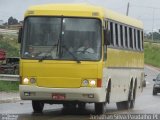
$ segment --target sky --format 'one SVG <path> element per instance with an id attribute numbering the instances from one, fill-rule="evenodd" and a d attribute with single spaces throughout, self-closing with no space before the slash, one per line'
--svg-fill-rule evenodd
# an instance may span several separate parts
<path id="1" fill-rule="evenodd" d="M 130 3 L 129 16 L 136 18 L 140 20 L 144 23 L 144 28 L 146 32 L 148 32 L 154 30 L 160 29 L 160 5 L 160 0 L 0 0 L 0 20 L 2 20 L 5 22 L 7 21 L 10 16 L 12 16 L 17 19 L 19 20 L 23 20 L 23 17 L 24 13 L 29 6 L 34 5 L 49 3 L 87 3 L 104 7 L 104 8 L 108 8 L 120 13 L 125 14 L 126 14 L 127 6 L 128 3 Z"/>

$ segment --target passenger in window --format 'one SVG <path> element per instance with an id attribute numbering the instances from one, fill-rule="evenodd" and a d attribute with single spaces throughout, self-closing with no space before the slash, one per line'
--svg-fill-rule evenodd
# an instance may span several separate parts
<path id="1" fill-rule="evenodd" d="M 29 50 L 25 52 L 25 56 L 35 57 L 36 54 L 34 50 L 33 46 L 29 46 L 28 49 Z"/>
<path id="2" fill-rule="evenodd" d="M 79 48 L 78 47 L 77 53 L 80 54 L 81 53 L 86 54 L 91 53 L 92 54 L 96 52 L 94 50 L 91 46 L 92 43 L 88 43 L 90 42 L 87 40 L 83 42 L 85 43 Z"/>

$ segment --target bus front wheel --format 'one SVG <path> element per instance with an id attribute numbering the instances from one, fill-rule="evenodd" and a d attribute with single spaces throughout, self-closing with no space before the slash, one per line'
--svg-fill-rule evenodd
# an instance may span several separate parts
<path id="1" fill-rule="evenodd" d="M 34 111 L 34 113 L 41 113 L 42 112 L 44 107 L 44 103 L 40 101 L 32 101 L 32 107 Z"/>
<path id="2" fill-rule="evenodd" d="M 103 114 L 105 110 L 105 103 L 95 103 L 95 113 L 98 114 Z"/>

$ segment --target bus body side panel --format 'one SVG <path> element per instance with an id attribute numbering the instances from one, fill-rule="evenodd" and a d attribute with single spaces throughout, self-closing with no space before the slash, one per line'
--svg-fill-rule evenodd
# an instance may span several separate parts
<path id="1" fill-rule="evenodd" d="M 137 90 L 136 95 L 139 95 L 140 92 L 142 92 L 142 88 L 141 83 L 142 79 L 141 77 L 141 73 L 143 73 L 143 69 L 131 69 L 123 68 L 125 69 L 119 68 L 103 68 L 106 69 L 107 75 L 108 73 L 107 78 L 111 78 L 111 85 L 112 83 L 111 89 L 111 93 L 110 102 L 114 102 L 127 101 L 128 99 L 128 93 L 130 85 L 131 78 L 133 77 L 133 84 L 135 80 L 134 78 L 137 78 Z"/>
<path id="2" fill-rule="evenodd" d="M 143 86 L 142 88 L 142 83 L 144 72 L 144 66 L 143 59 L 144 54 L 141 52 L 130 51 L 108 48 L 107 54 L 108 54 L 107 58 L 106 65 L 104 68 L 105 73 L 103 72 L 104 75 L 103 76 L 106 80 L 107 82 L 110 78 L 111 82 L 111 94 L 110 101 L 113 102 L 117 102 L 124 101 L 128 100 L 128 93 L 130 85 L 131 80 L 133 80 L 133 87 L 136 79 L 137 81 L 137 86 L 136 95 L 138 95 L 141 91 L 142 93 Z"/>

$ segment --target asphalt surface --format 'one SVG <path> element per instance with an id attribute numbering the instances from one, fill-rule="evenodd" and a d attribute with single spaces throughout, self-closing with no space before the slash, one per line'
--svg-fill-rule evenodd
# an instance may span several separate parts
<path id="1" fill-rule="evenodd" d="M 88 104 L 86 105 L 86 109 L 82 111 L 80 111 L 77 109 L 65 109 L 60 105 L 47 105 L 46 103 L 43 113 L 39 114 L 33 113 L 33 111 L 31 105 L 31 101 L 21 101 L 9 103 L 1 103 L 0 106 L 0 119 L 2 120 L 6 120 L 7 118 L 14 120 L 63 120 L 75 120 L 102 119 L 109 119 L 107 120 L 115 119 L 119 120 L 120 119 L 138 119 L 136 118 L 143 119 L 151 119 L 156 120 L 160 119 L 160 94 L 156 95 L 158 96 L 153 96 L 152 94 L 153 84 L 154 82 L 152 81 L 160 71 L 157 69 L 146 66 L 145 69 L 145 74 L 147 74 L 146 78 L 145 78 L 147 82 L 147 87 L 143 89 L 143 91 L 139 97 L 137 97 L 135 107 L 133 110 L 125 110 L 121 111 L 117 110 L 116 105 L 115 103 L 107 104 L 106 107 L 106 111 L 104 115 L 99 116 L 95 115 L 94 110 L 94 105 L 92 104 Z M 132 116 L 126 116 L 128 115 L 134 115 Z"/>

